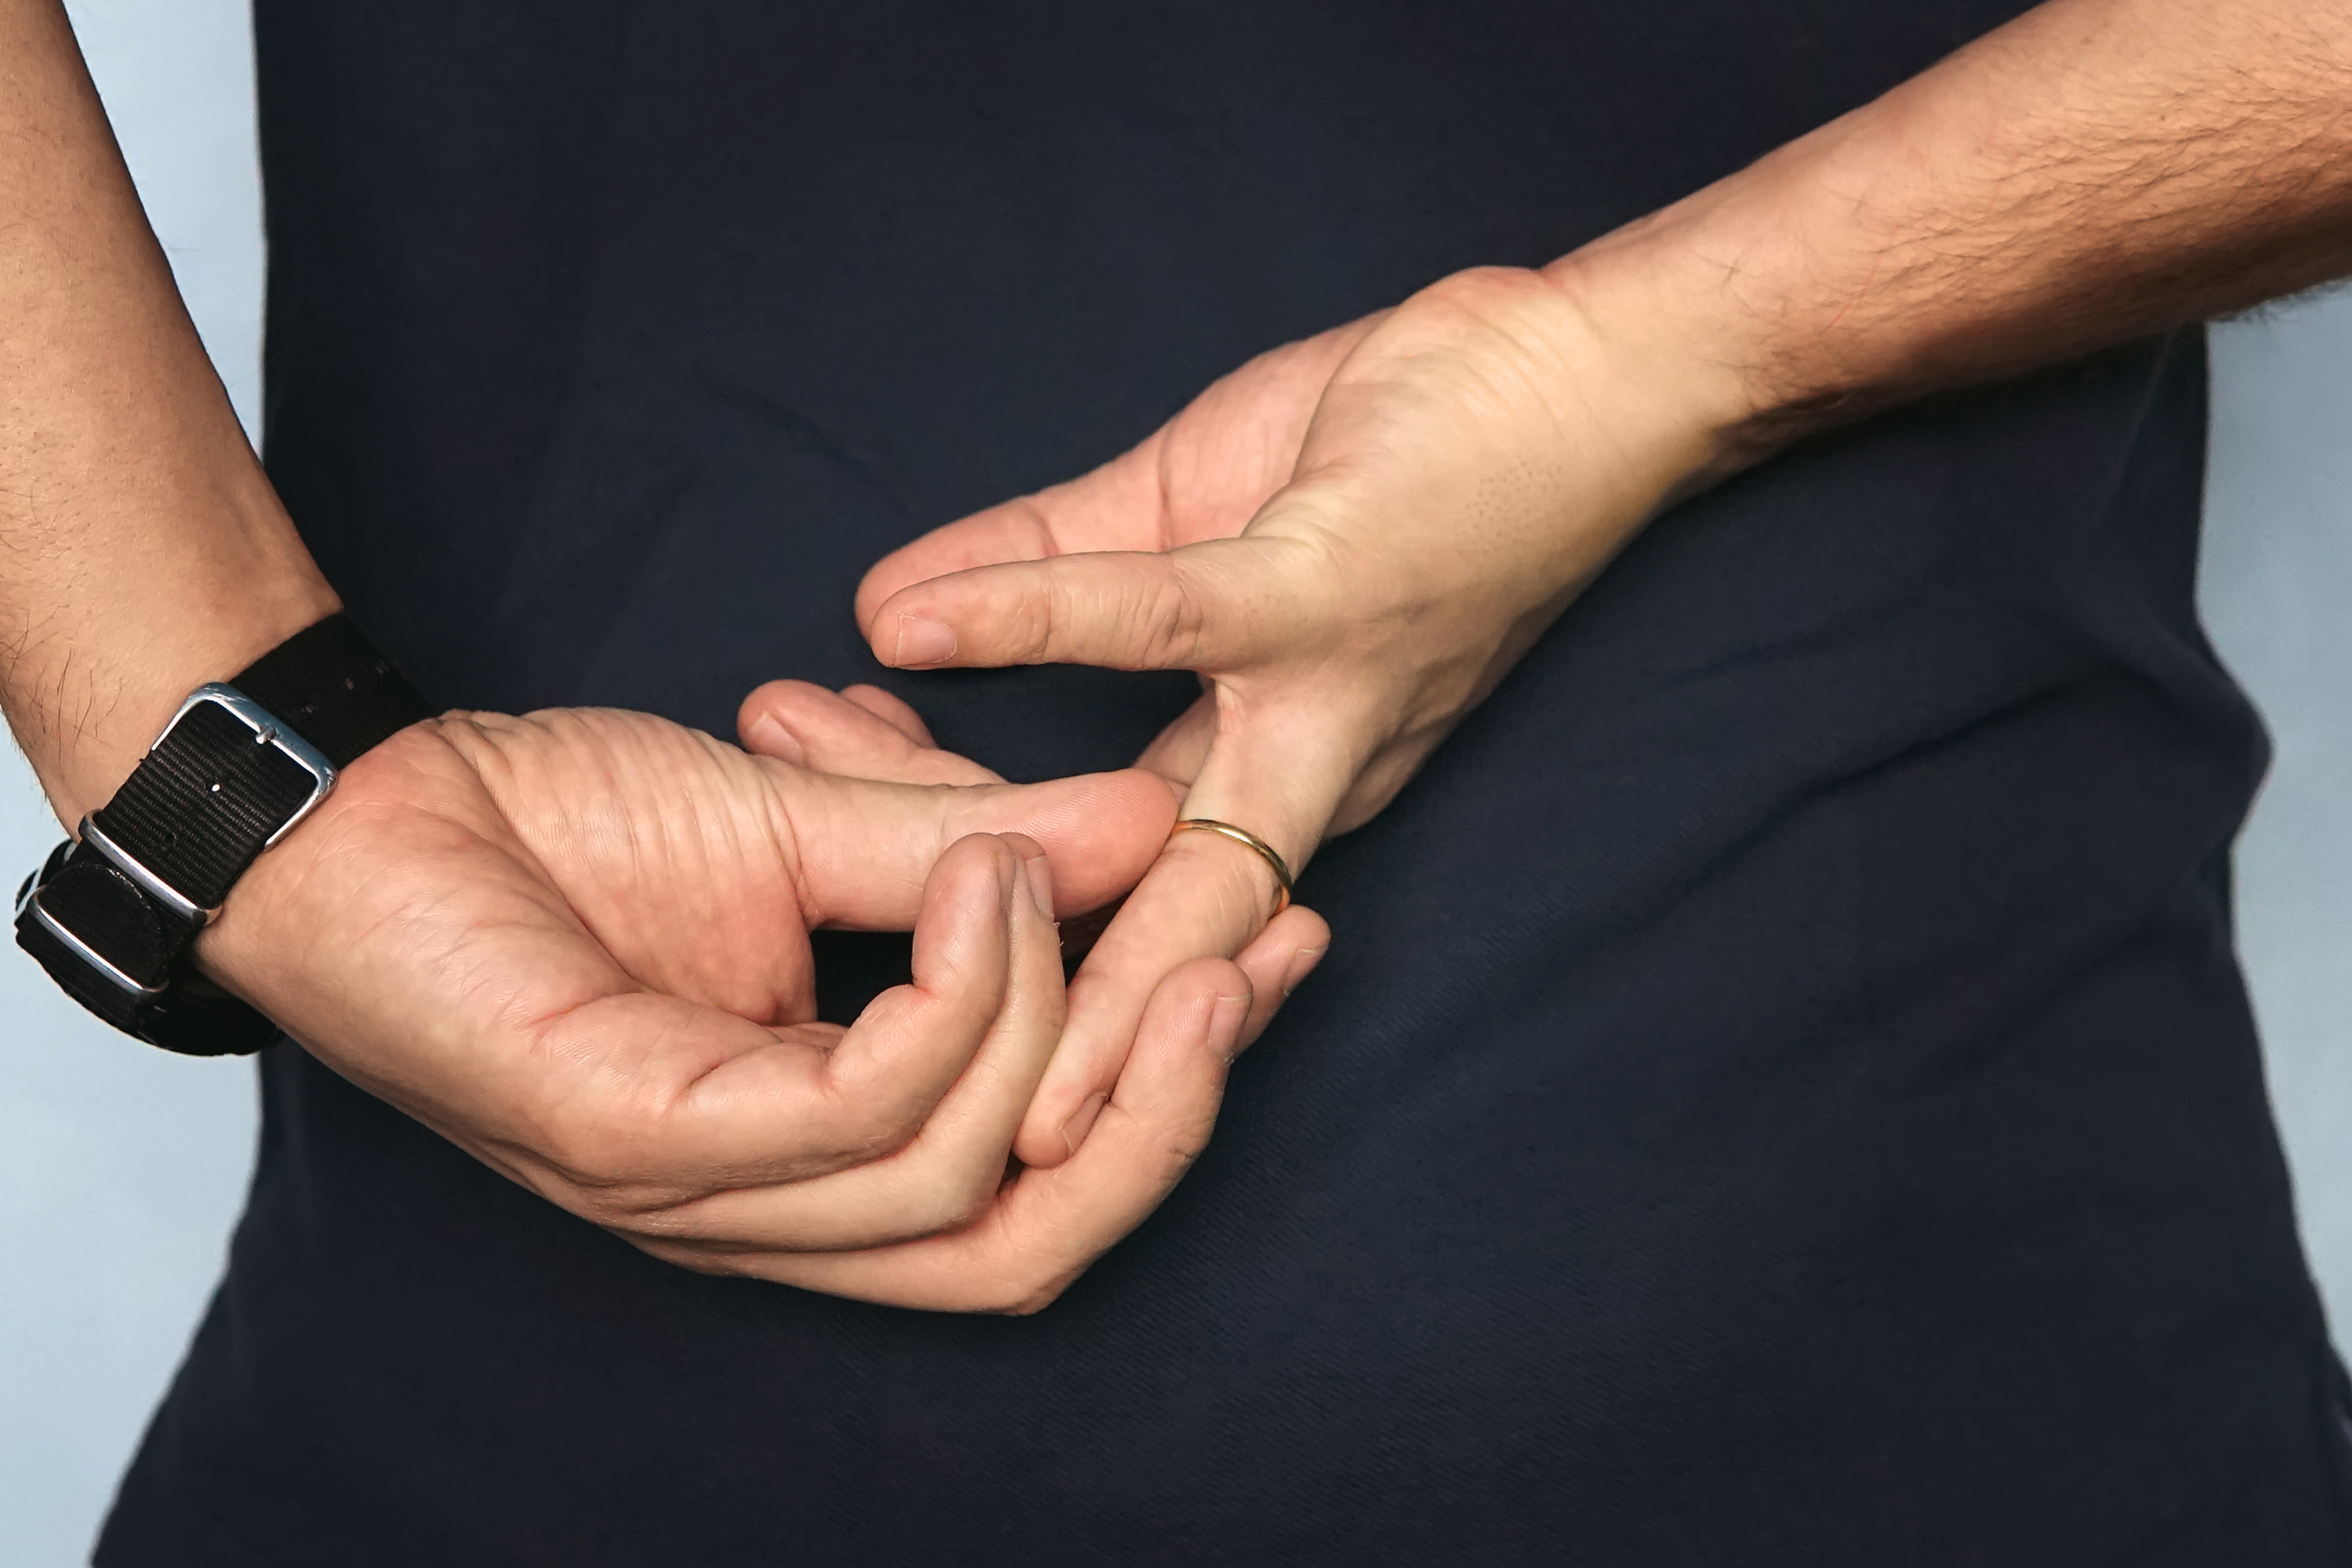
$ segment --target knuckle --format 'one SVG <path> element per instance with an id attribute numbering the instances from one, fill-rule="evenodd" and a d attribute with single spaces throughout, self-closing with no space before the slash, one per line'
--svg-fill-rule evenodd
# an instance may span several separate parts
<path id="1" fill-rule="evenodd" d="M 965 1310 L 1005 1317 L 1030 1317 L 1040 1313 L 1056 1302 L 1096 1260 L 1101 1247 L 1076 1243 L 1073 1237 L 1060 1236 L 1034 1239 L 1030 1245 L 994 1248 L 992 1264 L 974 1279 Z"/>
<path id="2" fill-rule="evenodd" d="M 1049 571 L 1043 592 L 1021 596 L 1013 613 L 1007 637 L 1015 662 L 1044 662 L 1049 660 L 1060 645 L 1064 627 L 1070 620 L 1067 587 Z"/>
<path id="3" fill-rule="evenodd" d="M 908 1170 L 914 1189 L 904 1215 L 907 1226 L 915 1234 L 932 1236 L 965 1230 L 980 1221 L 994 1203 L 1003 1183 L 1006 1165 L 1003 1153 L 919 1153 L 912 1157 L 919 1163 Z"/>
<path id="4" fill-rule="evenodd" d="M 536 1120 L 534 1151 L 565 1183 L 573 1199 L 567 1206 L 603 1224 L 615 1216 L 633 1215 L 656 1198 L 661 1140 L 657 1120 L 630 1101 L 600 1101 L 593 1103 L 570 1102 L 544 1112 Z"/>
<path id="5" fill-rule="evenodd" d="M 1419 298 L 1431 303 L 1454 308 L 1472 316 L 1481 316 L 1518 304 L 1532 296 L 1549 292 L 1543 275 L 1529 268 L 1498 265 L 1481 265 L 1461 269 L 1425 287 Z"/>
<path id="6" fill-rule="evenodd" d="M 615 1231 L 623 1239 L 656 1258 L 691 1272 L 715 1278 L 738 1277 L 749 1272 L 736 1255 L 659 1242 L 623 1231 Z"/>
<path id="7" fill-rule="evenodd" d="M 1001 1293 L 987 1310 L 997 1315 L 1011 1317 L 1033 1317 L 1045 1310 L 1058 1300 L 1076 1278 L 1075 1272 L 1028 1283 L 1022 1288 Z"/>
<path id="8" fill-rule="evenodd" d="M 862 1116 L 853 1120 L 859 1145 L 870 1159 L 898 1152 L 908 1147 L 919 1135 L 933 1106 L 929 1097 L 910 1087 L 877 1097 Z"/>
<path id="9" fill-rule="evenodd" d="M 1160 574 L 1139 590 L 1137 603 L 1129 607 L 1134 624 L 1146 629 L 1143 661 L 1159 667 L 1187 668 L 1197 663 L 1203 638 L 1203 616 L 1198 600 L 1176 576 Z"/>
<path id="10" fill-rule="evenodd" d="M 964 1230 L 981 1219 L 995 1201 L 1003 1184 L 1005 1166 L 1001 1157 L 994 1161 L 974 1160 L 961 1162 L 958 1169 L 950 1173 L 940 1194 L 942 1231 Z"/>
<path id="11" fill-rule="evenodd" d="M 539 1138 L 540 1152 L 573 1186 L 591 1192 L 604 1192 L 619 1186 L 627 1180 L 626 1135 L 605 1117 L 585 1117 L 568 1111 L 546 1120 Z"/>
<path id="12" fill-rule="evenodd" d="M 920 1239 L 954 1234 L 969 1227 L 979 1218 L 984 1207 L 969 1202 L 959 1193 L 928 1193 L 911 1201 L 901 1223 L 907 1239 Z"/>
<path id="13" fill-rule="evenodd" d="M 1193 596 L 1168 563 L 1130 563 L 1109 582 L 1091 574 L 1073 580 L 1058 574 L 1048 575 L 1045 591 L 1022 605 L 1016 635 L 1025 660 L 1114 663 L 1142 668 L 1183 667 L 1194 658 L 1202 640 L 1202 618 Z"/>
<path id="14" fill-rule="evenodd" d="M 823 1138 L 821 1158 L 835 1168 L 863 1164 L 895 1154 L 907 1148 L 919 1132 L 929 1110 L 929 1104 L 911 1091 L 847 1093 L 841 1085 L 834 1083 L 830 1112 L 825 1119 L 827 1135 Z"/>
<path id="15" fill-rule="evenodd" d="M 574 1179 L 562 1197 L 562 1205 L 579 1217 L 608 1229 L 625 1231 L 641 1223 L 643 1217 L 638 1205 L 612 1190 L 582 1184 Z"/>

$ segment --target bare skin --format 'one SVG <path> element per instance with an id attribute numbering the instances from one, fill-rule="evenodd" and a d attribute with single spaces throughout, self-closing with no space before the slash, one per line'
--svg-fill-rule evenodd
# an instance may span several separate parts
<path id="1" fill-rule="evenodd" d="M 526 716 L 457 714 L 411 728 L 354 763 L 326 805 L 247 873 L 195 949 L 206 972 L 264 1009 L 320 1059 L 547 1198 L 675 1262 L 928 1307 L 1032 1310 L 1150 1212 L 1203 1142 L 1256 989 L 1276 990 L 1291 954 L 1263 948 L 1180 968 L 1155 998 L 1119 1100 L 1121 1129 L 1085 1167 L 1008 1183 L 1009 1142 L 1061 1032 L 1063 993 L 1054 919 L 1115 898 L 1147 868 L 1173 816 L 1165 784 L 1135 770 L 1033 787 L 945 784 L 875 763 L 830 778 L 640 714 L 577 710 Z M 110 798 L 182 698 L 338 608 L 249 449 L 182 308 L 54 0 L 0 2 L 0 706 L 65 824 Z M 821 924 L 915 931 L 915 974 L 845 1029 L 815 1022 L 807 931 Z"/>
<path id="2" fill-rule="evenodd" d="M 1484 268 L 1444 279 L 1382 315 L 1266 353 L 1222 380 L 1141 446 L 1083 478 L 945 526 L 877 564 L 856 605 L 877 658 L 908 668 L 1060 662 L 1198 671 L 1206 693 L 1141 759 L 1189 791 L 1183 813 L 1244 824 L 1301 866 L 1325 839 L 1376 814 L 1559 612 L 1663 510 L 1805 435 L 1931 391 L 2007 376 L 2310 286 L 2352 268 L 2352 11 L 2280 0 L 2053 0 L 1886 95 L 1714 185 L 1538 269 Z M 1080 1147 L 1150 988 L 1172 967 L 1254 940 L 1270 906 L 1270 875 L 1245 849 L 1198 834 L 1175 840 L 1073 982 L 1068 1030 L 1015 1146 L 1040 1166 Z M 822 768 L 842 715 L 821 692 L 770 688 L 764 717 Z"/>
<path id="3" fill-rule="evenodd" d="M 1376 813 L 1561 608 L 1665 505 L 1811 430 L 1938 387 L 1999 376 L 2296 289 L 2344 270 L 2352 199 L 2344 122 L 2352 47 L 2336 14 L 2271 1 L 2060 0 L 1737 176 L 1540 270 L 1486 269 L 1443 280 L 1390 312 L 1245 365 L 1136 452 L 1087 478 L 952 526 L 877 565 L 856 607 L 879 658 L 911 668 L 1066 660 L 1201 671 L 1210 691 L 1144 759 L 1189 791 L 1186 813 L 1244 822 L 1302 865 L 1323 838 Z M 1059 908 L 1083 908 L 1076 879 L 1149 857 L 1166 812 L 1108 775 L 1111 849 L 1065 847 L 1013 799 L 899 837 L 935 854 L 918 936 L 934 958 L 898 1016 L 952 1018 L 951 1042 L 901 1032 L 926 1086 L 965 1053 L 934 1114 L 987 1145 L 1022 1074 L 1043 1072 L 1013 1145 L 1029 1168 L 990 1197 L 967 1157 L 912 1183 L 939 1205 L 858 1237 L 792 1189 L 887 1164 L 925 1141 L 902 1112 L 879 1133 L 803 1119 L 827 1093 L 782 972 L 719 963 L 611 924 L 608 878 L 651 875 L 624 855 L 570 852 L 573 768 L 613 749 L 686 767 L 733 820 L 772 817 L 812 767 L 865 779 L 985 788 L 983 773 L 931 747 L 917 719 L 886 700 L 778 682 L 746 704 L 742 737 L 790 770 L 754 777 L 697 742 L 589 716 L 547 716 L 545 735 L 456 721 L 367 758 L 332 804 L 248 877 L 202 954 L 215 972 L 295 1024 L 310 1047 L 528 1183 L 679 1260 L 914 1305 L 1022 1310 L 1040 1307 L 1155 1205 L 1208 1136 L 1226 1062 L 1328 940 L 1305 910 L 1273 921 L 1266 870 L 1236 846 L 1187 834 L 1165 853 L 1080 974 L 1050 1067 L 1038 1064 L 1055 1005 L 1021 900 L 1030 834 L 1052 854 Z M 0 700 L 64 820 L 107 798 L 182 692 L 230 672 L 334 605 L 245 447 L 171 289 L 53 3 L 0 0 L 0 347 L 9 379 L 0 427 Z M 350 1021 L 377 1005 L 401 1009 L 397 1041 Z M 768 899 L 830 909 L 821 876 Z M 745 1096 L 691 1087 L 744 1062 Z M 949 848 L 950 820 L 1008 832 Z M 639 822 L 647 797 L 614 800 L 604 822 Z M 857 1198 L 890 1209 L 906 1169 Z M 495 901 L 479 918 L 452 901 L 454 883 Z M 710 846 L 687 834 L 671 887 Z"/>

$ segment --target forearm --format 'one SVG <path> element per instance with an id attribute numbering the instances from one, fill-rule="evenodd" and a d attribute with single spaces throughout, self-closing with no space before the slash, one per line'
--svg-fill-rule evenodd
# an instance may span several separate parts
<path id="1" fill-rule="evenodd" d="M 1605 331 L 1706 384 L 1696 394 L 1726 432 L 1727 467 L 1800 434 L 1937 389 L 2001 377 L 2296 290 L 2352 269 L 2352 12 L 2286 0 L 2054 0 L 1874 101 L 1731 176 L 1559 262 L 1549 270 L 1588 301 Z"/>
<path id="2" fill-rule="evenodd" d="M 108 797 L 192 686 L 227 676 L 337 605 L 263 477 L 176 293 L 166 261 L 150 232 L 64 18 L 54 0 L 0 0 L 0 704 L 61 817 L 70 822 Z"/>

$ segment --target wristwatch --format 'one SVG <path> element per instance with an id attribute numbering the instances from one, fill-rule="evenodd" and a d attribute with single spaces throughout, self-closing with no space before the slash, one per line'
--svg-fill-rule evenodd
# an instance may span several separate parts
<path id="1" fill-rule="evenodd" d="M 67 993 L 110 1025 L 159 1047 L 189 1055 L 246 1054 L 261 1049 L 277 1037 L 268 1019 L 196 973 L 189 956 L 193 942 L 255 858 L 313 812 L 333 789 L 339 771 L 399 730 L 430 715 L 421 697 L 342 615 L 299 632 L 227 683 L 207 684 L 193 692 L 113 798 L 81 822 L 77 837 L 60 844 L 18 891 L 16 939 Z"/>

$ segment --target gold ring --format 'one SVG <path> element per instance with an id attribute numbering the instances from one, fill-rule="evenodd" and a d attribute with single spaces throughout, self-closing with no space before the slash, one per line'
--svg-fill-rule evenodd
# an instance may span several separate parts
<path id="1" fill-rule="evenodd" d="M 1170 835 L 1171 841 L 1186 830 L 1196 830 L 1216 834 L 1248 847 L 1263 858 L 1273 872 L 1277 885 L 1276 901 L 1269 920 L 1281 914 L 1292 901 L 1293 876 L 1283 857 L 1267 842 L 1245 829 L 1219 819 L 1178 819 Z"/>

